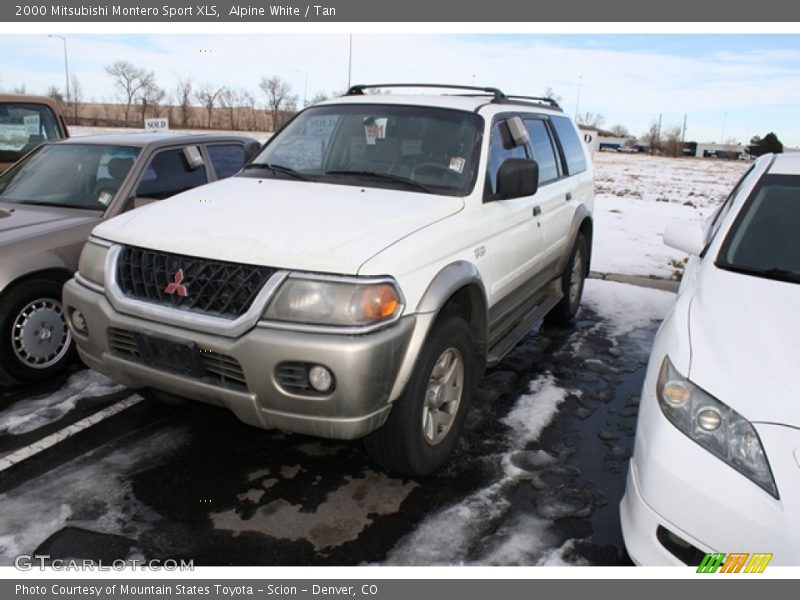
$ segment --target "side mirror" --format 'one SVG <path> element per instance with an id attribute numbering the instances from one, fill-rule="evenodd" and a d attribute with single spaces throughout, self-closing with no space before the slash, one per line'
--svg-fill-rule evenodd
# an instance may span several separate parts
<path id="1" fill-rule="evenodd" d="M 507 199 L 534 195 L 538 189 L 539 167 L 535 160 L 516 158 L 509 158 L 504 161 L 498 170 L 496 199 Z"/>
<path id="2" fill-rule="evenodd" d="M 259 142 L 255 141 L 250 141 L 245 143 L 244 148 L 244 154 L 245 164 L 249 163 L 249 161 L 261 150 L 262 146 Z"/>
<path id="3" fill-rule="evenodd" d="M 696 221 L 676 221 L 669 224 L 664 231 L 663 238 L 664 243 L 669 246 L 687 253 L 690 255 L 700 255 L 705 246 L 705 238 L 702 225 Z"/>
<path id="4" fill-rule="evenodd" d="M 204 161 L 201 152 L 197 146 L 185 146 L 182 150 L 183 155 L 190 170 L 196 170 L 204 165 Z"/>

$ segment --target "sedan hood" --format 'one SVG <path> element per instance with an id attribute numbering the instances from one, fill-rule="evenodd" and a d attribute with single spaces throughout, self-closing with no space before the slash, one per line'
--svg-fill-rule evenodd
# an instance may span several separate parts
<path id="1" fill-rule="evenodd" d="M 287 269 L 355 275 L 362 264 L 383 249 L 417 230 L 456 213 L 463 208 L 463 199 L 396 190 L 273 179 L 235 177 L 195 189 L 105 222 L 95 229 L 94 235 L 116 242 L 180 254 Z"/>
<path id="2" fill-rule="evenodd" d="M 62 230 L 74 226 L 96 222 L 103 213 L 92 211 L 59 207 L 33 206 L 15 203 L 0 202 L 0 242 L 5 243 L 31 238 L 42 235 L 47 235 L 56 230 Z"/>
<path id="3" fill-rule="evenodd" d="M 767 422 L 800 427 L 800 397 L 798 393 L 798 361 L 800 351 L 800 284 L 777 281 L 725 271 L 710 265 L 701 275 L 701 282 L 690 308 L 690 331 L 692 355 L 689 377 L 693 382 L 753 422 Z"/>

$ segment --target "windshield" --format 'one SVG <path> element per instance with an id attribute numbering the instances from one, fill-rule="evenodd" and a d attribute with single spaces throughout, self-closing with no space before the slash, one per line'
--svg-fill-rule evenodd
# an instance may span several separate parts
<path id="1" fill-rule="evenodd" d="M 63 137 L 55 116 L 51 108 L 43 104 L 27 103 L 0 103 L 0 162 L 14 162 L 26 153 L 46 141 L 57 140 Z"/>
<path id="2" fill-rule="evenodd" d="M 116 194 L 122 182 L 127 175 L 140 151 L 138 148 L 117 146 L 70 144 L 45 145 L 0 176 L 0 201 L 27 204 L 63 206 L 86 209 L 105 210 Z"/>
<path id="3" fill-rule="evenodd" d="M 793 282 L 800 282 L 800 198 L 800 175 L 767 175 L 761 180 L 737 218 L 723 245 L 717 263 L 719 267 L 742 272 L 753 275 Z"/>
<path id="4" fill-rule="evenodd" d="M 470 192 L 475 183 L 483 119 L 470 112 L 427 107 L 376 104 L 372 105 L 333 105 L 310 108 L 298 115 L 289 125 L 270 140 L 267 146 L 244 171 L 245 176 L 291 177 L 296 179 L 364 186 L 387 187 L 447 195 L 464 195 Z"/>

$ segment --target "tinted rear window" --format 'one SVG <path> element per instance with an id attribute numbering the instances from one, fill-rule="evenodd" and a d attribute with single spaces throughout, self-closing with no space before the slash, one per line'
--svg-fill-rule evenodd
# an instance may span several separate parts
<path id="1" fill-rule="evenodd" d="M 218 145 L 210 145 L 207 149 L 215 170 L 218 179 L 230 177 L 240 170 L 244 164 L 245 160 L 244 147 L 240 144 L 222 144 Z"/>
<path id="2" fill-rule="evenodd" d="M 571 176 L 586 170 L 587 166 L 582 142 L 578 136 L 576 130 L 568 118 L 555 116 L 551 120 L 561 143 L 566 159 L 568 171 Z"/>

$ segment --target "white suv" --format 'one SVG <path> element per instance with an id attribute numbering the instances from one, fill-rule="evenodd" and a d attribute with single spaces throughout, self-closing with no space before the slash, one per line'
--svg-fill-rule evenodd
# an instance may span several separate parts
<path id="1" fill-rule="evenodd" d="M 96 227 L 83 253 L 78 273 L 63 289 L 70 325 L 83 361 L 118 382 L 164 399 L 184 397 L 228 407 L 246 424 L 336 439 L 365 438 L 371 457 L 386 469 L 416 476 L 430 473 L 446 462 L 461 430 L 472 392 L 487 366 L 495 365 L 543 316 L 566 323 L 575 318 L 589 266 L 592 239 L 593 169 L 588 151 L 572 121 L 549 99 L 507 96 L 495 88 L 393 85 L 351 87 L 345 96 L 307 108 L 290 121 L 238 175 L 112 219 Z M 446 88 L 455 94 L 365 94 L 369 87 Z"/>

